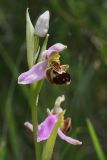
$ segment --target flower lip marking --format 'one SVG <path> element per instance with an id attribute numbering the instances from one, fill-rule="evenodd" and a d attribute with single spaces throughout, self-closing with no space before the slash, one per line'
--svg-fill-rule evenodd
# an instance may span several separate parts
<path id="1" fill-rule="evenodd" d="M 55 61 L 53 65 L 52 63 L 52 68 L 51 66 L 48 70 L 47 68 L 46 75 L 48 79 L 51 83 L 60 84 L 58 85 L 63 84 L 70 84 L 71 80 L 70 74 L 66 72 L 66 71 L 68 67 L 68 65 L 60 65 L 60 64 L 56 62 Z"/>
<path id="2" fill-rule="evenodd" d="M 70 84 L 71 78 L 69 74 L 68 73 L 64 73 L 58 74 L 57 72 L 56 77 L 53 78 L 53 82 L 56 84 L 68 84 L 66 85 Z"/>
<path id="3" fill-rule="evenodd" d="M 69 116 L 68 118 L 64 120 L 63 125 L 61 127 L 62 132 L 65 133 L 70 131 L 72 127 L 71 124 L 72 126 L 71 122 L 71 118 Z"/>

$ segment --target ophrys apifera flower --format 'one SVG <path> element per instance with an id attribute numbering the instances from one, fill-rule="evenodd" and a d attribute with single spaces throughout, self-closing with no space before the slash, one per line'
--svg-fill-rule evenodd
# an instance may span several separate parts
<path id="1" fill-rule="evenodd" d="M 60 104 L 63 100 L 64 102 L 65 97 L 63 96 L 60 97 L 59 96 L 56 100 L 55 105 L 53 109 L 53 110 L 50 111 L 48 108 L 47 112 L 48 110 L 48 115 L 44 121 L 38 125 L 37 140 L 37 142 L 44 141 L 42 140 L 47 140 L 51 134 L 54 127 L 58 119 L 59 114 L 64 111 L 62 109 L 60 106 Z M 59 128 L 57 133 L 61 139 L 62 139 L 69 143 L 75 145 L 79 145 L 83 143 L 79 141 L 70 137 L 65 135 L 65 133 L 71 129 L 71 120 L 70 118 L 64 119 L 64 118 L 63 116 L 62 122 L 60 128 Z M 31 123 L 27 122 L 25 122 L 25 126 L 32 131 L 33 131 L 33 125 Z"/>
<path id="2" fill-rule="evenodd" d="M 47 78 L 51 83 L 60 84 L 70 84 L 71 78 L 69 74 L 67 73 L 67 69 L 70 67 L 67 65 L 61 65 L 60 62 L 60 55 L 59 53 L 65 49 L 66 48 L 67 48 L 66 46 L 60 43 L 56 43 L 56 44 L 50 47 L 42 53 L 41 58 L 42 56 L 42 60 L 36 64 L 29 70 L 28 71 L 21 74 L 18 78 L 18 83 L 21 84 L 30 84 L 39 80 L 43 79 L 47 77 Z"/>

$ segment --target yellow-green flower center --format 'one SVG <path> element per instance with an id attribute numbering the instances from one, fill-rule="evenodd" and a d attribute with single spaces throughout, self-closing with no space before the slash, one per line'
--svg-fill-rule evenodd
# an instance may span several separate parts
<path id="1" fill-rule="evenodd" d="M 60 59 L 59 61 L 60 57 L 59 53 L 56 52 L 52 54 L 48 59 L 48 67 L 52 67 L 54 64 L 55 63 L 59 63 L 60 65 Z"/>

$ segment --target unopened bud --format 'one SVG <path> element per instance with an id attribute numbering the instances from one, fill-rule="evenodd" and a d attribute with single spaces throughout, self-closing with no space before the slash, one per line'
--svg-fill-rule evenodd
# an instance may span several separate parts
<path id="1" fill-rule="evenodd" d="M 39 17 L 36 23 L 35 28 L 35 34 L 40 37 L 45 37 L 46 33 L 47 34 L 49 27 L 49 23 L 50 15 L 48 10 L 41 15 Z"/>

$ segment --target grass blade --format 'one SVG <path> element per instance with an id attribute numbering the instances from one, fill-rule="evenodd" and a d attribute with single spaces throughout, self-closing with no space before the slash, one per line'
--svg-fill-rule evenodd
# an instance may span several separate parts
<path id="1" fill-rule="evenodd" d="M 97 154 L 99 160 L 106 160 L 106 159 L 101 146 L 98 138 L 94 128 L 90 120 L 88 118 L 87 120 L 87 124 L 89 132 L 91 136 L 91 138 L 93 142 L 93 144 Z"/>

